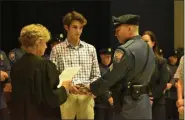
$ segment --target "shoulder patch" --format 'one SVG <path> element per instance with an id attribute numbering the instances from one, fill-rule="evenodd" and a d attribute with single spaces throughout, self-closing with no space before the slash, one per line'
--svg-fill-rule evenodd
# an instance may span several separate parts
<path id="1" fill-rule="evenodd" d="M 9 57 L 10 61 L 14 61 L 15 59 L 15 53 L 16 52 L 12 51 L 9 53 Z"/>
<path id="2" fill-rule="evenodd" d="M 117 49 L 114 54 L 114 62 L 115 62 L 119 63 L 124 56 L 124 52 L 121 50 Z"/>

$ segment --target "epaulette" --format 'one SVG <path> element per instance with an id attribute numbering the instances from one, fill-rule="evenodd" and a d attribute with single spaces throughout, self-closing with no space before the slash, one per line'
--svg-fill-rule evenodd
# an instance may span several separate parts
<path id="1" fill-rule="evenodd" d="M 131 40 L 127 41 L 124 45 L 123 43 L 123 47 L 127 48 L 129 46 L 135 42 L 135 40 Z"/>

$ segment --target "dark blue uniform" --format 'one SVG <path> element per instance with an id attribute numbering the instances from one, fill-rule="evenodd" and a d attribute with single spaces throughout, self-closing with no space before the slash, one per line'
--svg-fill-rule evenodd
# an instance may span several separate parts
<path id="1" fill-rule="evenodd" d="M 109 69 L 109 66 L 104 65 L 100 63 L 99 66 L 101 74 L 101 76 L 105 74 Z"/>
<path id="2" fill-rule="evenodd" d="M 10 51 L 9 55 L 9 59 L 11 63 L 11 66 L 13 64 L 22 57 L 25 53 L 25 51 L 21 48 L 17 48 L 13 49 L 12 51 Z"/>
<path id="3" fill-rule="evenodd" d="M 147 94 L 141 94 L 137 100 L 133 99 L 133 97 L 129 94 L 124 94 L 127 90 L 128 84 L 132 82 L 132 85 L 138 85 L 147 86 L 150 80 L 151 76 L 153 72 L 155 63 L 154 54 L 151 48 L 148 48 L 146 43 L 142 40 L 140 36 L 135 36 L 135 37 L 127 41 L 125 44 L 118 47 L 115 53 L 115 56 L 114 63 L 112 64 L 112 68 L 110 68 L 110 71 L 101 78 L 94 82 L 90 85 L 91 89 L 92 92 L 95 96 L 100 95 L 111 87 L 117 84 L 121 83 L 122 87 L 120 90 L 121 93 L 123 93 L 120 101 L 121 103 L 121 110 L 120 112 L 121 118 L 130 119 L 151 119 L 151 106 L 149 100 L 149 98 Z M 133 79 L 142 69 L 144 65 L 146 67 L 145 68 L 139 78 L 135 79 Z M 147 53 L 147 49 L 149 50 L 148 56 Z M 120 56 L 123 55 L 122 57 Z M 118 58 L 121 57 L 120 59 Z"/>
<path id="4" fill-rule="evenodd" d="M 155 69 L 153 74 L 151 78 L 150 85 L 152 89 L 153 104 L 152 107 L 152 119 L 155 120 L 161 119 L 165 120 L 166 119 L 165 100 L 165 96 L 164 91 L 166 88 L 167 83 L 169 80 L 169 70 L 166 59 L 165 59 L 161 57 L 157 57 L 156 55 L 155 60 Z"/>
<path id="5" fill-rule="evenodd" d="M 106 93 L 104 95 L 96 97 L 95 100 L 95 115 L 94 119 L 97 120 L 114 120 L 114 111 L 113 106 L 109 103 L 108 99 L 111 97 L 112 93 L 111 91 L 106 91 Z M 101 64 L 99 64 L 101 75 L 101 76 L 105 74 L 106 74 L 107 71 L 108 73 L 109 68 L 108 66 Z"/>
<path id="6" fill-rule="evenodd" d="M 8 79 L 4 81 L 0 81 L 0 119 L 5 120 L 9 120 L 9 114 L 7 108 L 6 110 L 7 106 L 6 101 L 3 93 L 3 89 L 5 84 L 6 83 L 10 81 L 10 79 Z M 4 53 L 1 49 L 0 51 L 0 70 L 1 70 L 8 73 L 9 76 L 11 74 L 9 74 L 10 72 L 10 64 L 8 59 L 5 53 L 5 51 Z"/>
<path id="7" fill-rule="evenodd" d="M 171 82 L 173 85 L 170 89 L 165 92 L 166 98 L 166 102 L 165 107 L 166 105 L 166 111 L 167 119 L 176 120 L 180 117 L 179 116 L 178 109 L 176 105 L 177 97 L 177 90 L 174 85 L 175 83 L 175 81 L 171 81 L 171 80 L 175 80 L 173 78 L 178 66 L 176 65 L 174 65 L 168 64 L 170 71 L 170 80 L 167 82 L 169 83 Z"/>
<path id="8" fill-rule="evenodd" d="M 128 15 L 123 15 L 117 18 L 113 16 L 113 22 L 116 29 L 116 35 L 118 39 L 122 44 L 122 45 L 118 47 L 115 51 L 113 62 L 109 69 L 107 73 L 97 80 L 90 84 L 90 89 L 92 93 L 96 96 L 104 94 L 104 92 L 110 89 L 114 100 L 115 114 L 115 120 L 119 120 L 142 119 L 152 119 L 152 110 L 148 94 L 148 86 L 155 67 L 155 59 L 153 50 L 141 39 L 141 36 L 137 35 L 136 31 L 131 30 L 138 30 L 139 18 L 141 18 L 137 15 L 126 14 Z M 125 29 L 125 34 L 121 35 L 124 31 Z M 121 26 L 122 24 L 127 26 Z"/>

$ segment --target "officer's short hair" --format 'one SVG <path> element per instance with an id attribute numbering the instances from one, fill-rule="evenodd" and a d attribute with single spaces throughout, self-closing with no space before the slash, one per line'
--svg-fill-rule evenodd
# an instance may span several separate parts
<path id="1" fill-rule="evenodd" d="M 64 16 L 63 20 L 63 24 L 69 26 L 73 20 L 77 20 L 78 21 L 82 24 L 83 24 L 84 27 L 87 23 L 87 20 L 86 19 L 82 14 L 75 11 L 73 11 L 68 13 Z"/>
<path id="2" fill-rule="evenodd" d="M 40 24 L 32 24 L 28 25 L 22 28 L 22 31 L 21 29 L 19 40 L 21 44 L 25 47 L 30 47 L 34 46 L 37 40 L 45 40 L 47 43 L 50 39 L 50 33 L 48 29 L 44 26 Z"/>

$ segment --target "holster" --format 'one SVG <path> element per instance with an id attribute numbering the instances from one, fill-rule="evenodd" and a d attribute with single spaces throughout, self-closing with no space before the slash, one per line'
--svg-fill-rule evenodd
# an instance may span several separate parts
<path id="1" fill-rule="evenodd" d="M 131 94 L 132 98 L 137 100 L 141 95 L 143 93 L 141 91 L 142 85 L 133 85 L 131 88 Z"/>
<path id="2" fill-rule="evenodd" d="M 135 100 L 139 99 L 142 94 L 148 94 L 148 86 L 138 85 L 130 85 L 132 86 L 128 86 L 124 93 L 124 95 L 131 95 L 131 97 Z"/>

